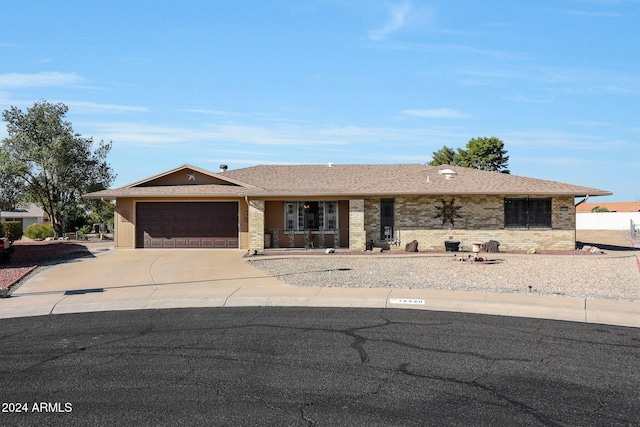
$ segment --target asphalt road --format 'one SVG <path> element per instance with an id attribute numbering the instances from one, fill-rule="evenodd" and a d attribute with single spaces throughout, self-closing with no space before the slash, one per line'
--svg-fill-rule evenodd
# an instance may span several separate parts
<path id="1" fill-rule="evenodd" d="M 218 308 L 212 309 L 152 310 L 89 313 L 0 320 L 0 425 L 293 425 L 360 426 L 391 425 L 567 425 L 592 426 L 640 425 L 640 329 L 543 320 L 406 310 L 277 308 Z"/>

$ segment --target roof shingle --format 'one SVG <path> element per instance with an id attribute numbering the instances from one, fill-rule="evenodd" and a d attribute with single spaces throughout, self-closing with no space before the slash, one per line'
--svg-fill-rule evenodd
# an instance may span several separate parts
<path id="1" fill-rule="evenodd" d="M 196 185 L 152 186 L 152 180 L 144 180 L 124 187 L 92 193 L 88 197 L 95 198 L 124 197 L 208 195 L 215 196 L 231 196 L 288 197 L 309 195 L 324 196 L 351 196 L 411 194 L 418 195 L 468 195 L 483 194 L 506 195 L 555 195 L 590 196 L 611 195 L 608 191 L 576 185 L 454 166 L 431 166 L 419 164 L 353 164 L 347 165 L 262 165 L 217 173 L 207 172 L 212 176 L 229 181 L 235 185 Z M 443 169 L 452 169 L 457 174 L 449 179 L 439 172 Z M 144 181 L 144 188 L 138 185 Z M 184 165 L 186 169 L 195 167 Z M 153 178 L 164 176 L 160 174 Z"/>

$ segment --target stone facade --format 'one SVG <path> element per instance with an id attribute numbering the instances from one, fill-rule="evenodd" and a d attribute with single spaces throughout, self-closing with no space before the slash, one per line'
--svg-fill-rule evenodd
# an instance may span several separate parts
<path id="1" fill-rule="evenodd" d="M 570 196 L 552 197 L 552 218 L 552 228 L 504 228 L 504 196 L 479 196 L 440 197 L 434 196 L 403 196 L 395 198 L 395 238 L 402 245 L 413 240 L 418 240 L 421 249 L 432 250 L 444 250 L 444 241 L 449 239 L 449 229 L 453 230 L 453 240 L 461 241 L 464 250 L 470 250 L 472 243 L 493 240 L 500 241 L 500 250 L 527 250 L 533 248 L 544 249 L 570 250 L 575 248 L 575 212 L 574 199 Z M 378 243 L 380 235 L 380 198 L 371 197 L 364 199 L 365 242 L 372 239 Z M 446 223 L 436 216 L 439 211 L 435 208 L 443 206 L 443 201 L 449 204 L 453 198 L 455 207 L 461 207 L 455 211 L 462 217 L 454 219 L 454 224 Z M 527 195 L 510 197 L 527 197 Z"/>
<path id="2" fill-rule="evenodd" d="M 249 231 L 249 251 L 251 252 L 255 251 L 264 252 L 265 215 L 265 200 L 250 200 L 249 203 L 248 215 Z"/>
<path id="3" fill-rule="evenodd" d="M 355 251 L 362 251 L 366 249 L 367 233 L 365 230 L 365 199 L 354 199 L 349 201 L 349 249 Z"/>

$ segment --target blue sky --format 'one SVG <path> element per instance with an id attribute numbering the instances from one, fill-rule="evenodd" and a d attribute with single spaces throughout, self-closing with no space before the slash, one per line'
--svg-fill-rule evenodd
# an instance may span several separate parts
<path id="1" fill-rule="evenodd" d="M 15 106 L 25 109 L 38 100 L 66 103 L 75 132 L 114 143 L 108 160 L 118 175 L 115 187 L 188 163 L 215 171 L 222 162 L 233 169 L 259 164 L 318 163 L 426 163 L 440 147 L 464 148 L 470 138 L 493 135 L 504 141 L 512 174 L 572 183 L 613 191 L 614 196 L 592 200 L 640 201 L 640 0 L 551 0 L 525 1 L 491 0 L 381 1 L 365 0 L 173 1 L 69 1 L 59 2 L 4 2 L 0 24 L 0 110 Z M 8 135 L 2 122 L 0 139 Z"/>

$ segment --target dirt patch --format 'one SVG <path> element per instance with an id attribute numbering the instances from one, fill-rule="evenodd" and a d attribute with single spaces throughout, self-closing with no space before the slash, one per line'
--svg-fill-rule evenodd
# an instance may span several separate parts
<path id="1" fill-rule="evenodd" d="M 576 230 L 576 245 L 580 248 L 586 245 L 589 246 L 595 246 L 606 251 L 630 251 L 640 249 L 636 245 L 640 244 L 640 241 L 632 241 L 628 230 Z"/>

